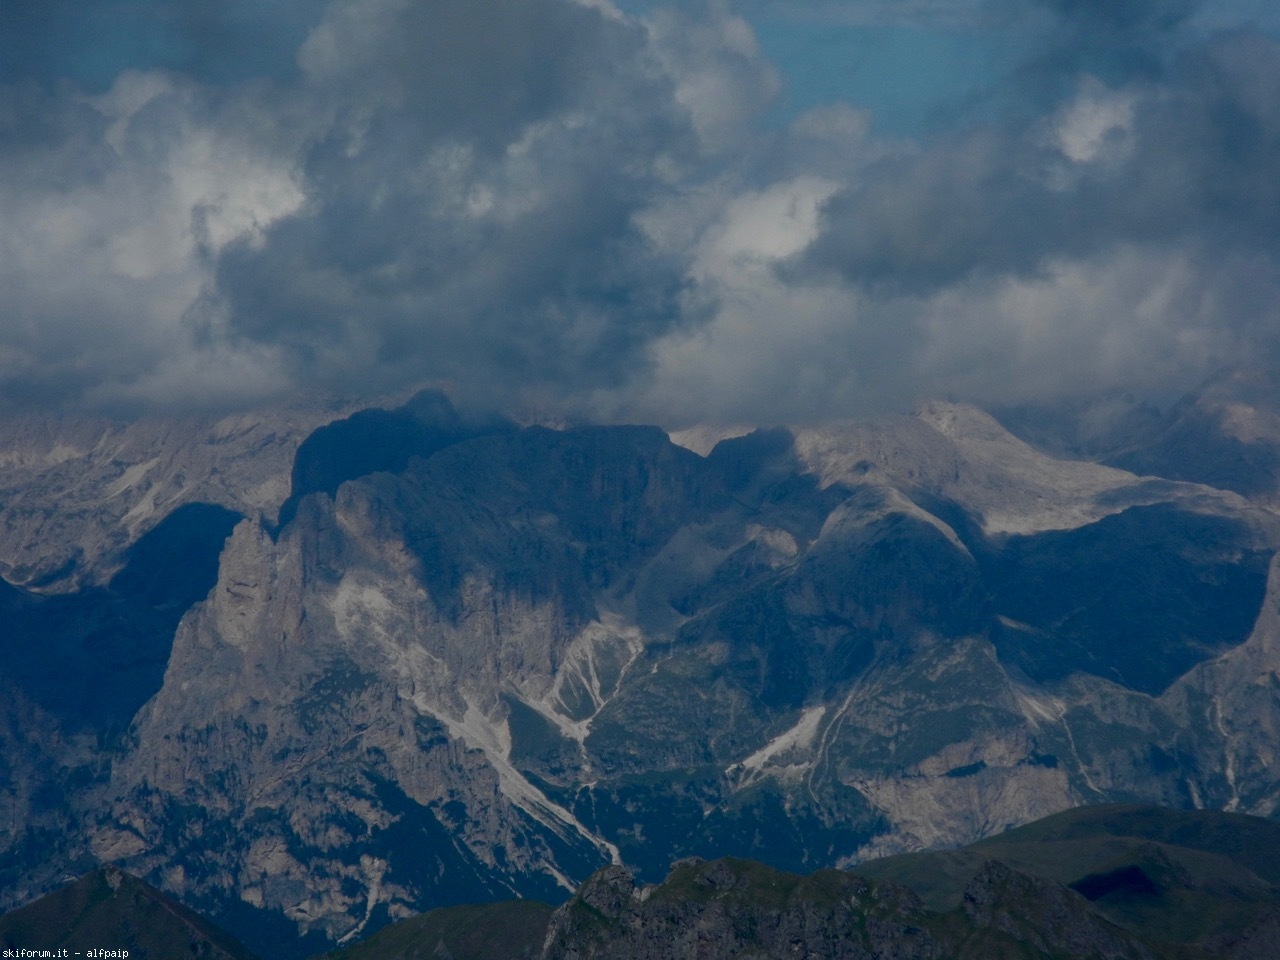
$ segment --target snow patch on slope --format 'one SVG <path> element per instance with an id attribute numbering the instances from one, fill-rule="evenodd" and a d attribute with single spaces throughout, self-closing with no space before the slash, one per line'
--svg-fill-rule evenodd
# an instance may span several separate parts
<path id="1" fill-rule="evenodd" d="M 543 697 L 521 699 L 555 726 L 563 736 L 582 744 L 590 731 L 591 722 L 622 684 L 625 676 L 645 648 L 642 632 L 616 615 L 602 612 L 599 619 L 588 624 L 571 642 L 549 690 Z M 573 709 L 573 700 L 585 697 L 590 705 L 589 715 L 575 719 L 581 712 Z"/>
<path id="2" fill-rule="evenodd" d="M 128 490 L 139 485 L 145 478 L 148 473 L 160 463 L 159 458 L 153 458 L 146 461 L 129 466 L 115 482 L 109 486 L 105 492 L 107 498 L 116 497 Z"/>
<path id="3" fill-rule="evenodd" d="M 495 722 L 468 700 L 465 714 L 460 720 L 435 710 L 422 693 L 413 698 L 420 712 L 436 718 L 445 724 L 453 738 L 462 740 L 469 748 L 481 750 L 499 777 L 499 789 L 508 800 L 563 840 L 572 843 L 574 833 L 606 854 L 614 864 L 621 864 L 620 852 L 616 846 L 591 832 L 567 809 L 549 799 L 520 773 L 510 761 L 511 741 L 509 727 L 505 719 Z M 557 874 L 557 880 L 563 884 L 566 878 Z M 575 885 L 567 884 L 569 891 L 576 889 Z"/>
<path id="4" fill-rule="evenodd" d="M 762 775 L 767 766 L 774 766 L 773 772 L 791 774 L 803 772 L 810 764 L 806 762 L 788 764 L 779 768 L 774 765 L 775 761 L 797 751 L 807 751 L 812 744 L 827 710 L 826 705 L 817 705 L 804 710 L 796 724 L 770 741 L 744 760 L 726 770 L 726 775 L 745 771 L 745 781 L 750 782 Z"/>

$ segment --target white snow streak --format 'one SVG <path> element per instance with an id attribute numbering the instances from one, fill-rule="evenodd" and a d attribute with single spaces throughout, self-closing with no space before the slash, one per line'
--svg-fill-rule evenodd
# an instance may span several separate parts
<path id="1" fill-rule="evenodd" d="M 511 745 L 510 733 L 506 720 L 496 724 L 468 700 L 466 712 L 461 720 L 433 711 L 423 694 L 414 696 L 415 706 L 421 711 L 437 718 L 446 724 L 451 736 L 464 742 L 469 748 L 481 750 L 498 775 L 500 790 L 508 800 L 567 842 L 571 840 L 569 833 L 575 833 L 608 855 L 612 863 L 621 864 L 620 852 L 616 846 L 591 832 L 568 810 L 550 800 L 520 773 L 509 760 Z"/>
<path id="2" fill-rule="evenodd" d="M 827 709 L 825 704 L 804 709 L 798 722 L 791 728 L 773 739 L 739 764 L 753 775 L 759 775 L 765 766 L 775 759 L 791 750 L 805 750 L 811 746 Z"/>

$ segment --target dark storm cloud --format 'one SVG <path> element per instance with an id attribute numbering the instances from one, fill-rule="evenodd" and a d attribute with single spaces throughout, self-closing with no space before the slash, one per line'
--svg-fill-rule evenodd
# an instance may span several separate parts
<path id="1" fill-rule="evenodd" d="M 1071 104 L 1055 118 L 1012 129 L 987 128 L 946 139 L 907 163 L 898 157 L 869 172 L 863 182 L 833 199 L 826 209 L 826 230 L 809 255 L 811 262 L 839 269 L 852 280 L 899 289 L 931 288 L 960 281 L 974 274 L 1035 273 L 1049 257 L 1085 255 L 1125 241 L 1164 244 L 1206 241 L 1218 246 L 1252 245 L 1265 252 L 1280 228 L 1276 171 L 1280 162 L 1276 109 L 1280 86 L 1280 47 L 1258 37 L 1227 37 L 1182 59 L 1170 85 L 1137 87 L 1114 92 L 1097 88 L 1093 105 L 1087 92 L 1075 106 L 1080 131 L 1072 131 Z"/>
<path id="2" fill-rule="evenodd" d="M 179 402 L 222 404 L 313 386 L 375 393 L 434 378 L 449 378 L 459 391 L 506 396 L 616 383 L 643 364 L 645 343 L 682 321 L 683 259 L 678 251 L 658 249 L 635 223 L 636 214 L 704 157 L 689 105 L 679 102 L 679 80 L 645 28 L 606 9 L 562 0 L 345 0 L 329 4 L 288 56 L 293 68 L 224 83 L 250 4 L 225 0 L 198 13 L 156 2 L 127 6 L 166 12 L 175 37 L 206 36 L 200 62 L 184 61 L 185 71 L 117 70 L 104 90 L 46 64 L 45 73 L 0 86 L 0 212 L 10 227 L 0 242 L 10 253 L 0 265 L 0 398 L 12 405 L 62 403 L 130 407 Z M 24 7 L 29 42 L 69 36 L 60 7 L 43 14 Z M 280 4 L 276 39 L 302 23 L 291 5 Z"/>
<path id="3" fill-rule="evenodd" d="M 650 246 L 631 219 L 663 183 L 657 166 L 684 162 L 695 146 L 686 116 L 674 107 L 672 82 L 646 59 L 644 33 L 590 8 L 553 0 L 443 0 L 434 4 L 338 3 L 300 53 L 310 96 L 318 96 L 333 118 L 307 150 L 300 170 L 309 187 L 307 203 L 256 238 L 229 245 L 217 259 L 216 283 L 204 308 L 223 319 L 233 337 L 283 349 L 294 377 L 337 387 L 395 387 L 425 377 L 449 377 L 464 392 L 615 384 L 642 362 L 643 345 L 678 321 L 679 264 Z"/>
<path id="4" fill-rule="evenodd" d="M 1274 172 L 1280 168 L 1280 45 L 1257 36 L 1235 35 L 1186 54 L 1175 67 L 1170 83 L 1109 90 L 1097 85 L 1052 115 L 1017 128 L 986 128 L 947 139 L 906 162 L 897 157 L 868 172 L 862 183 L 834 197 L 825 210 L 825 230 L 808 255 L 810 262 L 837 269 L 856 282 L 902 290 L 932 289 L 974 276 L 1035 273 L 1050 258 L 1098 253 L 1118 243 L 1189 244 L 1252 248 L 1268 254 L 1280 231 L 1280 192 Z"/>

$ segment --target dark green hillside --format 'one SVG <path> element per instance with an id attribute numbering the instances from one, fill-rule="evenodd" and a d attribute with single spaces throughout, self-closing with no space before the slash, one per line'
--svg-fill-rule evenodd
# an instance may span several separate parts
<path id="1" fill-rule="evenodd" d="M 1021 872 L 1071 887 L 1088 899 L 1108 918 L 1150 939 L 1193 942 L 1245 928 L 1280 903 L 1280 822 L 1213 811 L 1182 811 L 1139 805 L 1107 805 L 1070 810 L 961 849 L 892 857 L 858 866 L 855 870 L 870 877 L 895 880 L 911 887 L 932 910 L 949 910 L 961 902 L 966 884 L 985 861 L 996 859 Z"/>
<path id="2" fill-rule="evenodd" d="M 204 960 L 255 960 L 255 956 L 223 931 L 143 882 L 111 866 L 97 869 L 74 883 L 0 918 L 0 948 L 82 951 L 95 950 L 128 951 L 129 960 L 176 960 L 180 958 L 200 958 Z"/>
<path id="3" fill-rule="evenodd" d="M 353 946 L 325 955 L 332 960 L 438 960 L 446 956 L 456 960 L 522 960 L 538 957 L 553 908 L 537 901 L 518 900 L 489 904 L 441 908 L 396 924 Z"/>

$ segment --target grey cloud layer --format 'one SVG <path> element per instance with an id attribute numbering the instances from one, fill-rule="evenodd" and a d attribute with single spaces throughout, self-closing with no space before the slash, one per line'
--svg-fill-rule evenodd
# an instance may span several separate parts
<path id="1" fill-rule="evenodd" d="M 301 175 L 308 188 L 307 203 L 256 237 L 239 240 L 219 254 L 210 308 L 238 339 L 282 347 L 295 375 L 347 389 L 373 380 L 385 388 L 426 376 L 448 378 L 460 388 L 505 396 L 513 386 L 615 384 L 640 358 L 643 344 L 676 322 L 679 273 L 632 225 L 632 216 L 663 183 L 660 166 L 677 167 L 694 146 L 687 119 L 674 105 L 672 83 L 646 56 L 644 33 L 587 7 L 551 0 L 445 0 L 430 5 L 380 2 L 337 5 L 300 53 L 312 94 L 334 116 L 301 157 Z"/>
<path id="2" fill-rule="evenodd" d="M 1221 362 L 1278 355 L 1280 52 L 1273 40 L 1245 30 L 1203 39 L 1187 28 L 1199 5 L 1183 0 L 1106 4 L 1096 0 L 995 0 L 965 5 L 974 18 L 1004 10 L 1027 36 L 1027 57 L 970 126 L 922 143 L 882 141 L 858 105 L 833 104 L 780 129 L 759 122 L 779 84 L 746 23 L 721 5 L 628 18 L 608 6 L 551 0 L 334 0 L 318 16 L 290 3 L 264 41 L 277 70 L 233 66 L 248 5 L 227 0 L 212 7 L 208 46 L 170 71 L 116 71 L 111 87 L 5 77 L 0 94 L 0 404 L 123 408 L 244 402 L 300 388 L 379 393 L 434 380 L 473 400 L 660 421 L 815 419 L 943 395 L 1002 402 L 1131 386 L 1152 391 L 1187 383 Z M 24 29 L 57 35 L 57 10 Z"/>
<path id="3" fill-rule="evenodd" d="M 804 256 L 805 265 L 828 269 L 864 292 L 872 312 L 909 300 L 921 306 L 907 328 L 921 336 L 917 321 L 933 314 L 922 305 L 949 299 L 965 334 L 998 350 L 1018 344 L 1016 317 L 998 317 L 992 298 L 1000 289 L 1039 290 L 1042 296 L 1018 299 L 1029 313 L 1054 295 L 1054 278 L 1087 271 L 1114 273 L 1127 258 L 1136 274 L 1123 280 L 1127 294 L 1110 303 L 1087 300 L 1045 341 L 1081 363 L 1072 371 L 1084 386 L 1117 387 L 1179 372 L 1192 378 L 1215 364 L 1278 351 L 1280 320 L 1275 293 L 1280 275 L 1280 181 L 1280 46 L 1259 37 L 1236 34 L 1185 54 L 1164 83 L 1145 82 L 1114 89 L 1085 82 L 1074 100 L 1024 126 L 981 130 L 950 139 L 917 156 L 885 163 L 833 197 L 824 210 L 820 234 Z M 1114 368 L 1102 354 L 1116 343 L 1149 335 L 1150 365 Z M 1030 389 L 1001 364 L 993 364 L 987 389 Z M 987 322 L 965 317 L 968 303 L 985 303 L 992 314 Z M 1158 303 L 1160 316 L 1145 324 L 1135 313 Z M 981 389 L 985 371 L 976 371 L 964 387 Z M 1177 295 L 1161 290 L 1176 272 Z M 1138 361 L 1141 345 L 1129 345 Z"/>
<path id="4" fill-rule="evenodd" d="M 1122 242 L 1173 244 L 1206 241 L 1217 247 L 1252 247 L 1265 254 L 1277 231 L 1280 197 L 1274 172 L 1280 162 L 1280 118 L 1275 113 L 1280 76 L 1277 44 L 1255 37 L 1226 37 L 1185 57 L 1170 83 L 1120 88 L 1086 87 L 1075 103 L 1021 128 L 987 129 L 951 138 L 905 163 L 895 157 L 829 203 L 823 235 L 809 255 L 812 262 L 834 266 L 854 281 L 904 288 L 945 285 L 976 275 L 1026 274 L 1037 270 L 1049 256 L 1083 256 Z"/>

